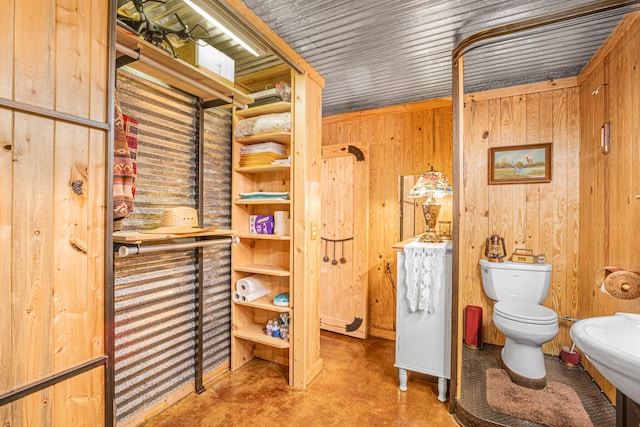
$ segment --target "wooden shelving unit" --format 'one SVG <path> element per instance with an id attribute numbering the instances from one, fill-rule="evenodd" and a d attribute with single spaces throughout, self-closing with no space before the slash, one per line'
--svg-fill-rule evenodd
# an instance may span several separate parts
<path id="1" fill-rule="evenodd" d="M 250 109 L 236 111 L 236 116 L 240 119 L 254 117 L 266 114 L 278 113 L 291 112 L 291 102 L 281 101 L 280 102 L 276 102 L 259 106 L 248 108 Z"/>
<path id="2" fill-rule="evenodd" d="M 257 344 L 261 344 L 278 349 L 290 349 L 289 341 L 271 337 L 267 335 L 263 327 L 259 325 L 252 325 L 250 326 L 246 326 L 241 329 L 232 332 L 233 337 L 246 340 Z"/>
<path id="3" fill-rule="evenodd" d="M 240 167 L 234 168 L 235 171 L 241 173 L 264 173 L 281 172 L 285 172 L 290 170 L 290 165 L 264 165 L 266 166 L 254 167 Z"/>
<path id="4" fill-rule="evenodd" d="M 281 267 L 269 265 L 251 264 L 246 265 L 237 265 L 233 267 L 234 271 L 257 274 L 264 274 L 274 276 L 286 277 L 290 276 L 290 271 L 287 269 Z"/>
<path id="5" fill-rule="evenodd" d="M 240 205 L 290 205 L 292 201 L 281 199 L 236 199 L 233 204 Z"/>
<path id="6" fill-rule="evenodd" d="M 274 215 L 274 211 L 290 210 L 292 201 L 288 199 L 255 198 L 257 199 L 235 199 L 232 208 L 232 227 L 238 230 L 239 243 L 232 248 L 232 286 L 235 290 L 236 281 L 254 274 L 266 275 L 270 277 L 271 284 L 270 294 L 250 302 L 232 302 L 232 324 L 231 369 L 236 370 L 255 357 L 289 365 L 289 375 L 288 382 L 292 383 L 291 347 L 289 343 L 293 336 L 289 336 L 289 341 L 268 336 L 265 330 L 266 323 L 269 319 L 278 318 L 280 313 L 288 312 L 290 321 L 293 322 L 293 310 L 289 307 L 277 306 L 273 304 L 273 296 L 283 292 L 291 292 L 292 241 L 290 235 L 262 234 L 249 234 L 249 215 Z M 292 132 L 271 132 L 233 139 L 233 156 L 232 191 L 235 198 L 239 193 L 266 192 L 291 192 L 291 165 L 264 165 L 248 167 L 237 167 L 240 160 L 240 149 L 243 145 L 264 142 L 278 142 L 286 145 L 289 152 L 292 136 Z M 239 120 L 272 113 L 283 113 L 291 110 L 291 104 L 287 102 L 278 102 L 243 110 L 235 109 L 233 120 L 234 128 Z"/>
<path id="7" fill-rule="evenodd" d="M 259 134 L 235 139 L 235 142 L 241 144 L 252 144 L 256 143 L 273 141 L 274 142 L 278 142 L 286 145 L 290 145 L 291 141 L 291 132 L 271 132 L 269 133 Z"/>

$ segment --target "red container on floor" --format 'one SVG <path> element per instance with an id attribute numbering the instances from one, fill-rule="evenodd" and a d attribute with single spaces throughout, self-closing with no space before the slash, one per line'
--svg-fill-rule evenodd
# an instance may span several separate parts
<path id="1" fill-rule="evenodd" d="M 464 345 L 469 348 L 476 349 L 482 348 L 482 308 L 478 306 L 470 306 L 465 306 L 465 322 Z"/>

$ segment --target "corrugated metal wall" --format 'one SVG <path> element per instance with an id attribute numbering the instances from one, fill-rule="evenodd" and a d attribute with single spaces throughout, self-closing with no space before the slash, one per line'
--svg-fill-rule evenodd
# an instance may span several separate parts
<path id="1" fill-rule="evenodd" d="M 195 379 L 195 341 L 197 301 L 198 265 L 195 249 L 154 253 L 123 258 L 115 256 L 116 420 L 121 422 Z M 124 113 L 138 120 L 138 173 L 134 213 L 124 221 L 125 231 L 157 227 L 163 209 L 174 206 L 198 207 L 198 118 L 197 99 L 125 68 L 118 71 L 117 96 Z M 230 245 L 223 244 L 204 249 L 204 372 L 214 368 L 230 358 Z M 230 213 L 231 117 L 228 110 L 216 109 L 205 113 L 204 218 L 203 225 L 230 229 Z"/>

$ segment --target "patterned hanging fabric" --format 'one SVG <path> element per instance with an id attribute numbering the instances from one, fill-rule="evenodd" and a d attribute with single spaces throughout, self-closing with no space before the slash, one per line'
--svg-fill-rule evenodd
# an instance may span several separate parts
<path id="1" fill-rule="evenodd" d="M 117 97 L 115 101 L 114 134 L 114 158 L 113 201 L 113 214 L 114 220 L 117 220 L 128 217 L 133 210 L 133 192 L 135 177 L 135 169 L 125 130 L 125 121 Z"/>
<path id="2" fill-rule="evenodd" d="M 132 192 L 132 197 L 135 198 L 136 187 L 137 171 L 138 136 L 138 120 L 135 119 L 127 115 L 123 114 L 123 118 L 125 135 L 127 142 L 131 159 L 133 171 L 133 180 L 131 192 Z"/>

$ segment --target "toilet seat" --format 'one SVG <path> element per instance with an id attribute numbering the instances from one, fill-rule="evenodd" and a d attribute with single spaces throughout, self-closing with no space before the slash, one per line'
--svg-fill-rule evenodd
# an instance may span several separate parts
<path id="1" fill-rule="evenodd" d="M 494 305 L 494 315 L 498 315 L 504 318 L 518 322 L 541 325 L 547 325 L 557 323 L 558 320 L 557 313 L 550 309 L 540 305 L 528 303 L 500 301 Z"/>

